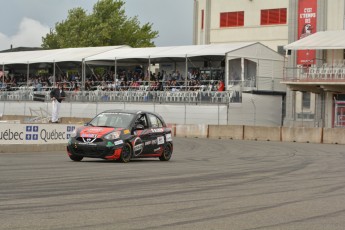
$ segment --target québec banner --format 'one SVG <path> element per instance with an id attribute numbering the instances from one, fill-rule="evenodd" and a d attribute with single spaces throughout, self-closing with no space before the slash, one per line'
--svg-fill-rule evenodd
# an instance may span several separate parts
<path id="1" fill-rule="evenodd" d="M 65 143 L 67 144 L 71 134 L 75 130 L 76 126 L 75 125 L 45 124 L 1 124 L 0 129 L 0 144 L 52 144 Z"/>

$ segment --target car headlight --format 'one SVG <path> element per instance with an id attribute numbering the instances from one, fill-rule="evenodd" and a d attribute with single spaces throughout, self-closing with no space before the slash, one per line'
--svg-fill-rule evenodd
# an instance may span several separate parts
<path id="1" fill-rule="evenodd" d="M 71 138 L 73 138 L 77 136 L 77 131 L 75 128 L 74 130 L 70 135 Z"/>
<path id="2" fill-rule="evenodd" d="M 113 132 L 112 132 L 104 136 L 105 139 L 110 140 L 118 139 L 120 136 L 121 132 L 117 131 Z"/>

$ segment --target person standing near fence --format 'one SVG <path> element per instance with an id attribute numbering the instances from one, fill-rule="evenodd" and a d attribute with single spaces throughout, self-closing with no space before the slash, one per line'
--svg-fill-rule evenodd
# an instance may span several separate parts
<path id="1" fill-rule="evenodd" d="M 51 90 L 50 95 L 52 102 L 52 117 L 51 122 L 54 123 L 58 123 L 59 115 L 59 114 L 61 103 L 65 98 L 65 93 L 62 84 L 58 84 L 58 87 Z"/>

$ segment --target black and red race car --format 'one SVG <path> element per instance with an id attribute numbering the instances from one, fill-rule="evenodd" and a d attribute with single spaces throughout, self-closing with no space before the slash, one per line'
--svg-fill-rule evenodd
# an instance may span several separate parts
<path id="1" fill-rule="evenodd" d="M 111 160 L 118 160 L 124 162 L 128 162 L 133 158 L 142 158 L 153 157 L 158 158 L 162 161 L 167 161 L 171 158 L 173 150 L 172 131 L 167 126 L 162 117 L 156 113 L 140 111 L 114 110 L 108 110 L 99 114 L 83 126 L 78 128 L 72 133 L 67 146 L 67 152 L 71 160 L 76 161 L 81 161 L 84 157 L 95 158 L 99 158 Z"/>

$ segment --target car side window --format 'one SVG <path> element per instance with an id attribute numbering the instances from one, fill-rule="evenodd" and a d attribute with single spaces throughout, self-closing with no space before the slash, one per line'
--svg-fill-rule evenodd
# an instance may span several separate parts
<path id="1" fill-rule="evenodd" d="M 137 120 L 136 123 L 139 124 L 143 125 L 145 127 L 143 128 L 148 128 L 148 123 L 145 115 L 141 115 Z"/>
<path id="2" fill-rule="evenodd" d="M 163 123 L 162 122 L 159 118 L 152 114 L 148 114 L 149 119 L 152 126 L 152 128 L 154 128 L 163 127 Z"/>

